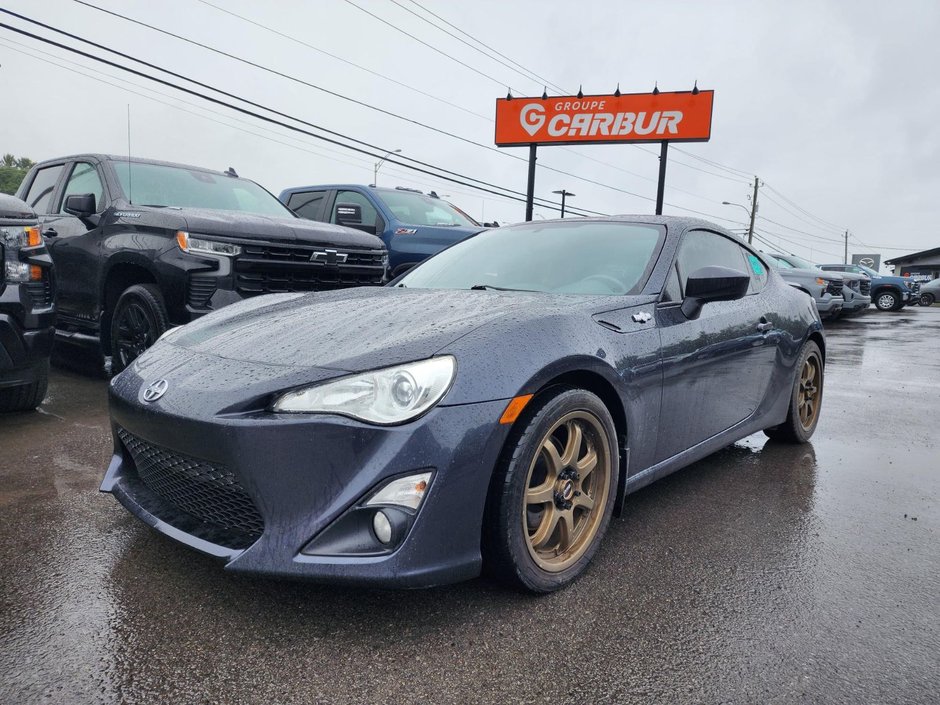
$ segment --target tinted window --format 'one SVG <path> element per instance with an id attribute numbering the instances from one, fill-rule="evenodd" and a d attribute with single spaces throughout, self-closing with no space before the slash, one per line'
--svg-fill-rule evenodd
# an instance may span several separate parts
<path id="1" fill-rule="evenodd" d="M 64 165 L 58 165 L 41 169 L 37 172 L 26 196 L 25 200 L 38 214 L 48 214 L 54 189 Z"/>
<path id="2" fill-rule="evenodd" d="M 306 191 L 292 194 L 288 200 L 288 207 L 301 217 L 312 220 L 323 220 L 323 202 L 326 195 L 326 191 Z"/>
<path id="3" fill-rule="evenodd" d="M 411 225 L 440 226 L 473 226 L 472 222 L 448 203 L 439 199 L 430 197 L 417 192 L 397 191 L 377 191 L 377 196 L 382 200 L 401 222 Z"/>
<path id="4" fill-rule="evenodd" d="M 744 274 L 748 274 L 740 245 L 728 238 L 718 234 L 706 231 L 692 231 L 686 234 L 680 247 L 677 261 L 682 289 L 684 293 L 687 280 L 692 274 L 703 267 L 714 266 L 719 266 L 733 269 Z"/>
<path id="5" fill-rule="evenodd" d="M 420 265 L 406 275 L 400 284 L 413 288 L 467 289 L 473 287 L 488 287 L 556 293 L 603 295 L 635 293 L 645 284 L 654 257 L 661 247 L 663 229 L 658 226 L 618 222 L 573 220 L 561 223 L 535 223 L 487 231 L 456 244 Z"/>
<path id="6" fill-rule="evenodd" d="M 82 195 L 92 193 L 95 197 L 97 213 L 103 209 L 103 187 L 96 168 L 89 163 L 79 162 L 74 165 L 65 189 L 60 207 L 60 212 L 64 213 L 65 201 L 69 195 Z"/>
<path id="7" fill-rule="evenodd" d="M 182 167 L 121 161 L 112 162 L 125 195 L 133 204 L 155 206 L 187 207 L 242 212 L 268 216 L 293 217 L 292 213 L 272 195 L 256 184 L 248 180 Z"/>
<path id="8" fill-rule="evenodd" d="M 678 302 L 682 300 L 682 289 L 680 285 L 678 274 L 676 266 L 672 266 L 667 277 L 662 297 L 662 301 L 667 302 Z"/>
<path id="9" fill-rule="evenodd" d="M 739 246 L 745 261 L 746 270 L 751 279 L 751 284 L 749 288 L 749 293 L 757 293 L 761 291 L 766 284 L 768 276 L 767 265 L 761 258 L 743 247 Z"/>
<path id="10" fill-rule="evenodd" d="M 360 206 L 362 213 L 361 225 L 376 225 L 377 212 L 375 208 L 368 199 L 360 193 L 353 191 L 338 191 L 331 214 L 330 223 L 337 223 L 336 212 L 336 206 L 342 203 L 346 203 Z"/>

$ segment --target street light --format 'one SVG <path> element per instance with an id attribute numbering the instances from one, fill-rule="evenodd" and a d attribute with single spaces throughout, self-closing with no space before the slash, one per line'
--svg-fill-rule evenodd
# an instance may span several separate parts
<path id="1" fill-rule="evenodd" d="M 752 210 L 741 204 L 726 201 L 722 201 L 722 205 L 730 205 L 740 207 L 745 210 L 749 217 L 750 221 L 748 231 L 748 244 L 752 244 L 753 240 L 754 214 Z"/>
<path id="2" fill-rule="evenodd" d="M 562 196 L 561 209 L 561 218 L 565 218 L 565 210 L 566 196 L 574 197 L 577 195 L 564 189 L 553 191 L 554 194 L 559 194 Z"/>
<path id="3" fill-rule="evenodd" d="M 402 150 L 400 148 L 393 151 L 387 152 L 379 161 L 375 163 L 374 168 L 374 175 L 373 186 L 377 186 L 377 175 L 378 171 L 381 166 L 392 154 L 401 153 Z"/>

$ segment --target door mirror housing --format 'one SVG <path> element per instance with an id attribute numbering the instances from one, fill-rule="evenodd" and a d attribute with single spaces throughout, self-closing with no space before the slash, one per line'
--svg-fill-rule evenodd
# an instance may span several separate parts
<path id="1" fill-rule="evenodd" d="M 704 304 L 709 302 L 737 300 L 746 296 L 750 283 L 750 277 L 738 270 L 719 266 L 710 266 L 695 270 L 686 282 L 685 297 L 680 308 L 687 319 L 694 319 L 698 317 Z"/>
<path id="2" fill-rule="evenodd" d="M 363 224 L 362 219 L 362 205 L 343 202 L 338 202 L 335 206 L 335 220 L 337 224 L 357 229 L 372 234 L 376 234 L 376 226 L 373 224 Z"/>
<path id="3" fill-rule="evenodd" d="M 81 219 L 86 219 L 96 213 L 97 207 L 95 195 L 91 193 L 85 194 L 76 194 L 67 196 L 65 200 L 64 211 L 69 214 L 77 217 Z"/>

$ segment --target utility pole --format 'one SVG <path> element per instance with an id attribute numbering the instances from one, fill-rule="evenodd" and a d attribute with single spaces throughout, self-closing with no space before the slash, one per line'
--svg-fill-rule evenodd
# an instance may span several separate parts
<path id="1" fill-rule="evenodd" d="M 844 264 L 848 264 L 848 244 L 849 232 L 850 231 L 846 230 L 844 236 Z"/>
<path id="2" fill-rule="evenodd" d="M 561 218 L 565 218 L 566 197 L 574 197 L 576 194 L 573 193 L 564 189 L 552 191 L 555 194 L 561 194 Z"/>
<path id="3" fill-rule="evenodd" d="M 750 221 L 748 231 L 748 244 L 752 244 L 756 212 L 758 208 L 757 197 L 758 199 L 759 179 L 756 175 L 754 181 L 753 193 L 751 206 Z"/>

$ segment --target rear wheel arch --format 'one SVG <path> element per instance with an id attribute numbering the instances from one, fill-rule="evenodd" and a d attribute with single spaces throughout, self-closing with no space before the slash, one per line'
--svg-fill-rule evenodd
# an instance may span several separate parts
<path id="1" fill-rule="evenodd" d="M 826 360 L 826 349 L 824 337 L 820 331 L 814 331 L 808 336 L 808 340 L 813 341 L 818 347 L 824 364 Z"/>

